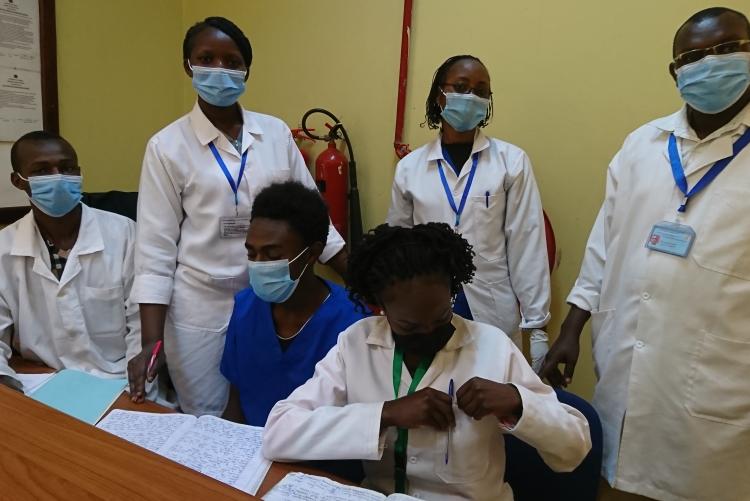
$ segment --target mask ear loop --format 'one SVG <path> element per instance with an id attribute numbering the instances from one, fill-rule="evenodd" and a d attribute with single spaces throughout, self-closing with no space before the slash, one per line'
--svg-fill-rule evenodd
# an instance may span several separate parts
<path id="1" fill-rule="evenodd" d="M 303 255 L 305 252 L 309 250 L 309 246 L 304 249 L 294 258 L 290 261 L 288 262 L 288 266 L 290 265 Z M 299 275 L 295 280 L 299 281 L 306 271 L 310 264 L 308 261 L 303 269 Z M 289 270 L 289 274 L 291 278 L 291 270 Z"/>

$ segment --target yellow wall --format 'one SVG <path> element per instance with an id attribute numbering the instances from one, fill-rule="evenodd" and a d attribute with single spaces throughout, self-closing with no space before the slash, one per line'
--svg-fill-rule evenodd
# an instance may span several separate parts
<path id="1" fill-rule="evenodd" d="M 136 190 L 146 141 L 156 131 L 177 117 L 182 112 L 182 96 L 180 84 L 182 28 L 182 0 L 56 0 L 58 60 L 58 81 L 60 108 L 60 131 L 76 148 L 83 171 L 85 191 L 96 191 L 113 189 Z"/>
<path id="2" fill-rule="evenodd" d="M 388 206 L 390 185 L 396 160 L 392 148 L 402 9 L 402 0 L 330 0 L 319 2 L 300 0 L 184 0 L 134 1 L 58 0 L 61 128 L 80 150 L 89 189 L 135 188 L 144 141 L 159 128 L 190 108 L 195 96 L 181 70 L 179 48 L 185 28 L 208 15 L 223 15 L 236 21 L 250 38 L 256 53 L 247 92 L 241 101 L 246 107 L 278 116 L 294 127 L 304 111 L 317 105 L 337 113 L 350 131 L 358 161 L 362 207 L 366 227 L 382 222 Z M 447 56 L 471 52 L 483 60 L 492 75 L 496 115 L 486 132 L 522 146 L 532 159 L 546 210 L 553 220 L 563 260 L 553 279 L 553 333 L 565 314 L 564 299 L 577 274 L 585 241 L 602 197 L 606 166 L 628 132 L 650 119 L 671 112 L 681 104 L 667 71 L 674 31 L 691 13 L 714 4 L 698 0 L 631 0 L 627 2 L 529 0 L 506 2 L 487 0 L 415 0 L 405 139 L 415 147 L 433 138 L 435 133 L 417 126 L 423 119 L 424 102 L 433 71 Z M 590 397 L 594 381 L 588 341 L 586 337 L 573 390 Z M 748 0 L 725 0 L 723 5 L 750 12 Z"/>

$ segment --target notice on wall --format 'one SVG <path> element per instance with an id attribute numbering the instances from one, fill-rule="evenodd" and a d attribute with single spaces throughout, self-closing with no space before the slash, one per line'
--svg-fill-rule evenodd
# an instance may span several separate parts
<path id="1" fill-rule="evenodd" d="M 39 7 L 38 0 L 0 0 L 0 141 L 12 142 L 27 132 L 43 128 L 39 18 Z"/>

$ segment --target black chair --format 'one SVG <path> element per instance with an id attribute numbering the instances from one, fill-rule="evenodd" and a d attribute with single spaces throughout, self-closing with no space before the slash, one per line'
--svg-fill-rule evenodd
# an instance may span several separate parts
<path id="1" fill-rule="evenodd" d="M 87 206 L 125 216 L 135 221 L 137 220 L 137 208 L 138 192 L 108 191 L 110 192 L 92 193 L 83 193 L 82 200 Z"/>
<path id="2" fill-rule="evenodd" d="M 541 501 L 545 500 L 566 501 L 596 501 L 598 491 L 602 458 L 602 427 L 598 415 L 590 403 L 578 396 L 563 390 L 556 389 L 558 400 L 579 410 L 588 420 L 592 444 L 591 450 L 581 464 L 571 473 L 556 473 L 549 468 L 535 449 L 521 440 L 509 435 L 505 435 L 506 461 L 505 481 L 510 484 L 516 501 Z"/>

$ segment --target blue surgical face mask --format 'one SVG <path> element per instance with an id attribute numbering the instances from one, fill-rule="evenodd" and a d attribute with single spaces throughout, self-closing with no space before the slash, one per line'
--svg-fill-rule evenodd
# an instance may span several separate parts
<path id="1" fill-rule="evenodd" d="M 19 177 L 29 183 L 31 191 L 30 201 L 43 212 L 52 217 L 61 217 L 73 210 L 81 202 L 81 191 L 82 177 L 75 175 L 68 175 L 56 174 L 52 175 L 32 176 L 27 179 L 19 175 Z"/>
<path id="2" fill-rule="evenodd" d="M 299 276 L 296 280 L 291 279 L 289 265 L 303 255 L 309 249 L 306 248 L 290 261 L 286 259 L 270 261 L 249 261 L 248 267 L 250 280 L 250 284 L 255 294 L 264 301 L 274 303 L 282 303 L 288 300 L 292 295 L 296 289 L 309 264 L 306 264 Z"/>
<path id="3" fill-rule="evenodd" d="M 710 55 L 700 60 L 681 67 L 676 70 L 677 83 L 682 99 L 692 108 L 700 112 L 708 114 L 717 114 L 727 109 L 737 102 L 750 86 L 750 52 L 737 52 L 732 54 Z"/>
<path id="4" fill-rule="evenodd" d="M 188 64 L 193 73 L 192 80 L 192 85 L 202 99 L 208 103 L 215 106 L 226 107 L 234 104 L 244 92 L 246 71 L 223 69 L 225 68 L 194 66 Z"/>
<path id="5" fill-rule="evenodd" d="M 471 93 L 464 94 L 456 93 L 443 93 L 446 99 L 446 104 L 441 113 L 441 115 L 449 125 L 458 132 L 466 132 L 474 129 L 486 118 L 489 105 L 489 99 L 481 98 Z"/>

